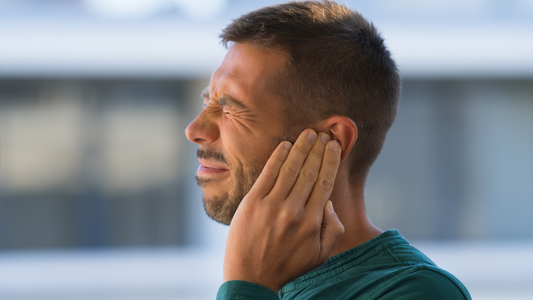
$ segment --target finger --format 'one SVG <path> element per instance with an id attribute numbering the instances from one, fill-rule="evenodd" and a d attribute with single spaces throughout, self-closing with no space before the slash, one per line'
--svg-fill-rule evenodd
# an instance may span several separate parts
<path id="1" fill-rule="evenodd" d="M 322 163 L 326 146 L 326 145 L 330 140 L 329 134 L 323 133 L 319 133 L 317 142 L 313 146 L 305 160 L 295 184 L 290 193 L 287 199 L 289 199 L 296 205 L 303 206 L 308 199 L 318 178 Z"/>
<path id="2" fill-rule="evenodd" d="M 302 132 L 293 146 L 281 168 L 278 178 L 270 194 L 273 199 L 285 200 L 293 187 L 304 161 L 317 138 L 317 135 L 315 131 L 311 129 L 307 129 Z"/>
<path id="3" fill-rule="evenodd" d="M 270 157 L 264 167 L 250 191 L 252 193 L 259 199 L 263 199 L 272 189 L 275 183 L 280 171 L 281 167 L 285 161 L 292 146 L 291 142 L 284 141 L 279 144 Z"/>
<path id="4" fill-rule="evenodd" d="M 319 258 L 319 263 L 321 264 L 325 263 L 331 252 L 335 247 L 338 243 L 344 233 L 344 227 L 334 210 L 332 203 L 329 199 L 323 209 L 323 217 L 321 233 L 320 239 L 321 243 Z"/>
<path id="5" fill-rule="evenodd" d="M 325 152 L 317 182 L 314 186 L 309 199 L 306 204 L 306 209 L 309 209 L 312 213 L 321 211 L 329 198 L 333 189 L 336 176 L 339 167 L 341 151 L 339 143 L 332 139 L 326 146 Z"/>

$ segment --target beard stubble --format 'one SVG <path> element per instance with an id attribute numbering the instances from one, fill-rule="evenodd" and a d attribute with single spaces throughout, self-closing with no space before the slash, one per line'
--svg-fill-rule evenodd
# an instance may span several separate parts
<path id="1" fill-rule="evenodd" d="M 229 226 L 238 207 L 242 200 L 248 193 L 259 176 L 266 163 L 277 146 L 283 141 L 290 141 L 293 145 L 298 135 L 294 132 L 285 132 L 282 136 L 277 138 L 272 141 L 270 148 L 263 156 L 252 158 L 246 161 L 247 165 L 239 167 L 230 165 L 231 183 L 230 191 L 208 198 L 204 194 L 202 198 L 204 209 L 207 215 L 216 222 Z M 198 149 L 197 156 L 200 158 L 215 160 L 223 163 L 229 166 L 226 158 L 223 153 L 212 150 L 206 150 Z M 210 184 L 216 184 L 212 180 L 203 178 L 196 176 L 197 183 L 200 187 L 204 187 Z"/>

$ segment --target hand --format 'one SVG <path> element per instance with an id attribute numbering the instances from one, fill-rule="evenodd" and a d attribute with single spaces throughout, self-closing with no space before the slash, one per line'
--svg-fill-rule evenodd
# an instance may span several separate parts
<path id="1" fill-rule="evenodd" d="M 251 190 L 242 201 L 235 214 L 228 233 L 224 263 L 224 281 L 241 280 L 259 284 L 278 292 L 285 284 L 325 263 L 331 252 L 337 244 L 344 232 L 344 227 L 333 210 L 332 203 L 328 200 L 331 194 L 340 162 L 340 145 L 335 141 L 330 141 L 329 135 L 321 132 L 318 136 L 312 129 L 307 129 L 299 137 L 293 146 L 288 142 L 282 142 L 274 151 Z"/>

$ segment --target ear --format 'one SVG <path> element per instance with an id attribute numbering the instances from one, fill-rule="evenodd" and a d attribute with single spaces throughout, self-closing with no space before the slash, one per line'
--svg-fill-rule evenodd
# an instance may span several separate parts
<path id="1" fill-rule="evenodd" d="M 324 132 L 329 134 L 332 139 L 337 141 L 341 146 L 342 151 L 341 158 L 342 163 L 353 147 L 356 141 L 358 136 L 358 132 L 356 124 L 349 117 L 336 115 L 320 121 L 310 127 L 319 132 Z"/>

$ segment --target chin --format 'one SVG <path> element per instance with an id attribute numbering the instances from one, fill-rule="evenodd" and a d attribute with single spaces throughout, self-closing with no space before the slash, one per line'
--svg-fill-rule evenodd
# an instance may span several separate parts
<path id="1" fill-rule="evenodd" d="M 204 209 L 208 217 L 221 224 L 230 225 L 231 221 L 240 202 L 230 198 L 227 193 L 224 193 L 214 197 L 210 197 L 204 193 L 203 197 L 203 201 Z"/>

